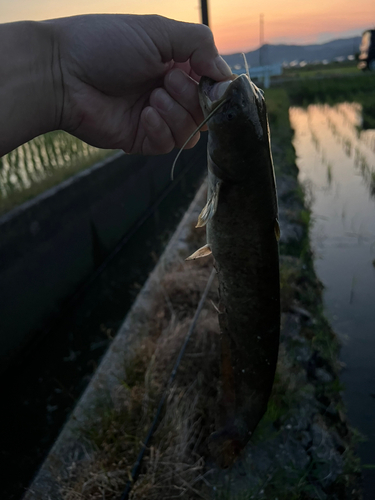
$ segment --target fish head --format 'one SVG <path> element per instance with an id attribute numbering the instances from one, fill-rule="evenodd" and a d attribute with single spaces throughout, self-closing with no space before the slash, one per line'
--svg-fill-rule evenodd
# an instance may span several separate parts
<path id="1" fill-rule="evenodd" d="M 212 112 L 217 109 L 207 123 L 209 134 L 209 143 L 208 150 L 214 167 L 215 173 L 220 178 L 240 181 L 253 174 L 249 167 L 263 155 L 270 151 L 269 130 L 266 108 L 263 91 L 256 86 L 245 73 L 239 76 L 233 75 L 231 80 L 217 82 L 207 77 L 202 77 L 199 86 L 199 99 L 202 110 L 206 118 Z"/>

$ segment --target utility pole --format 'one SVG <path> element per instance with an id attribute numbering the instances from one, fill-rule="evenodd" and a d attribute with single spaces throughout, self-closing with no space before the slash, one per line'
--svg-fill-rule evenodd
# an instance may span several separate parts
<path id="1" fill-rule="evenodd" d="M 260 14 L 260 22 L 259 41 L 259 66 L 262 66 L 264 63 L 263 59 L 262 55 L 263 56 L 262 52 L 263 52 L 264 36 L 264 14 Z"/>
<path id="2" fill-rule="evenodd" d="M 208 11 L 208 0 L 201 0 L 201 20 L 202 24 L 209 26 Z"/>

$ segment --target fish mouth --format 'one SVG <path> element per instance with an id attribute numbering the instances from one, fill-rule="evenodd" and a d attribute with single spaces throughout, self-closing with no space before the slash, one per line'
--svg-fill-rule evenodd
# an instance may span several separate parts
<path id="1" fill-rule="evenodd" d="M 256 86 L 246 74 L 238 75 L 233 74 L 231 78 L 221 82 L 217 82 L 207 77 L 202 77 L 200 84 L 200 90 L 201 104 L 204 104 L 207 111 L 210 112 L 220 105 L 225 101 L 230 98 L 231 90 L 234 86 L 239 88 L 245 84 L 250 89 L 254 101 L 262 102 L 264 99 L 264 92 Z"/>
<path id="2" fill-rule="evenodd" d="M 225 99 L 225 96 L 230 86 L 237 77 L 238 76 L 234 75 L 235 78 L 228 80 L 216 83 L 216 82 L 211 85 L 207 86 L 205 90 L 206 95 L 209 100 L 213 103 L 217 101 L 221 101 Z"/>
<path id="3" fill-rule="evenodd" d="M 214 109 L 227 98 L 228 93 L 229 89 L 232 84 L 238 77 L 237 75 L 231 75 L 233 76 L 229 79 L 221 82 L 217 82 L 207 77 L 202 77 L 199 87 L 200 87 L 200 96 L 202 103 L 208 111 L 212 111 Z"/>

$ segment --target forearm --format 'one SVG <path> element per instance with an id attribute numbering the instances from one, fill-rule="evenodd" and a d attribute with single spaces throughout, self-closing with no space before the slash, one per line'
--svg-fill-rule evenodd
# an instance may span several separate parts
<path id="1" fill-rule="evenodd" d="M 59 127 L 59 112 L 62 108 L 62 88 L 57 77 L 59 60 L 51 29 L 47 24 L 27 21 L 0 25 L 0 156 L 3 155 L 36 136 Z"/>

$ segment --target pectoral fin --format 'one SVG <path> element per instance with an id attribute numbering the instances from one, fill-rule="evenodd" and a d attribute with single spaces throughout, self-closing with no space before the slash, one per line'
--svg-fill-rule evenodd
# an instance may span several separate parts
<path id="1" fill-rule="evenodd" d="M 274 225 L 274 230 L 277 241 L 281 240 L 280 239 L 280 228 L 278 219 L 276 217 Z"/>
<path id="2" fill-rule="evenodd" d="M 216 212 L 218 204 L 219 195 L 220 189 L 222 183 L 221 181 L 217 181 L 211 195 L 208 200 L 207 203 L 199 215 L 198 220 L 196 227 L 202 227 L 206 225 L 209 220 L 213 217 Z"/>
<path id="3" fill-rule="evenodd" d="M 202 247 L 192 254 L 192 255 L 185 259 L 186 261 L 191 260 L 195 260 L 199 258 L 204 257 L 211 255 L 212 252 L 210 247 L 207 243 L 206 245 Z"/>

